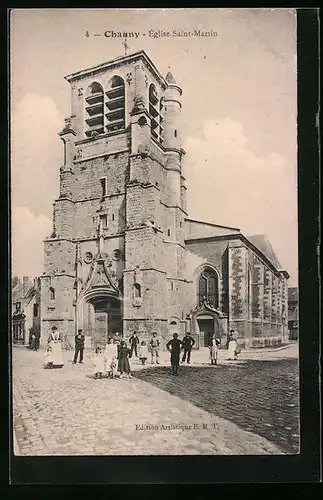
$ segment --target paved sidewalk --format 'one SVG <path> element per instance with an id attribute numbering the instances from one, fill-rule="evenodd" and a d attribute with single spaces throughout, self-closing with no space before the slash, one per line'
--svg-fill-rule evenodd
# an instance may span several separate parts
<path id="1" fill-rule="evenodd" d="M 280 448 L 256 434 L 244 430 L 234 423 L 211 414 L 182 399 L 137 378 L 117 380 L 93 380 L 89 354 L 85 354 L 85 364 L 71 365 L 72 351 L 64 352 L 65 364 L 61 370 L 43 370 L 44 351 L 35 352 L 20 348 L 13 348 L 13 407 L 14 427 L 21 455 L 152 455 L 279 454 L 283 454 Z M 162 364 L 169 364 L 169 354 L 163 353 L 161 357 Z M 134 373 L 141 366 L 134 360 L 132 364 Z"/>

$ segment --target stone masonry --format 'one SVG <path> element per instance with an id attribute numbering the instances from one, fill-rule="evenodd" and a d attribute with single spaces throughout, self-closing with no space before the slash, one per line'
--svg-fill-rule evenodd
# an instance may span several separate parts
<path id="1" fill-rule="evenodd" d="M 261 345 L 261 338 L 268 343 L 282 343 L 287 328 L 284 316 L 287 306 L 287 272 L 283 271 L 236 229 L 189 219 L 187 212 L 187 190 L 183 167 L 184 150 L 181 145 L 180 117 L 182 110 L 181 98 L 182 92 L 171 73 L 163 77 L 143 50 L 67 76 L 72 92 L 71 113 L 59 135 L 64 143 L 64 165 L 60 167 L 60 192 L 53 209 L 53 230 L 44 243 L 44 272 L 41 277 L 41 341 L 45 343 L 53 325 L 58 326 L 66 345 L 73 345 L 73 338 L 79 327 L 85 332 L 86 346 L 92 347 L 118 334 L 128 338 L 134 330 L 143 338 L 149 339 L 153 331 L 157 331 L 164 345 L 174 332 L 191 331 L 198 340 L 195 346 L 206 345 L 211 334 L 217 332 L 224 345 L 230 326 L 236 330 L 242 345 Z"/>

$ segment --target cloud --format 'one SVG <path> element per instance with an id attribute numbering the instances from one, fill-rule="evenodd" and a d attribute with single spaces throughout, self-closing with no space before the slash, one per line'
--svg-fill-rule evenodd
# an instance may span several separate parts
<path id="1" fill-rule="evenodd" d="M 59 168 L 62 164 L 63 145 L 57 134 L 62 127 L 63 121 L 53 99 L 49 97 L 36 94 L 26 94 L 12 110 L 11 119 L 11 185 L 12 205 L 17 206 L 28 206 L 34 214 L 44 214 L 49 217 L 51 213 L 53 200 L 57 197 L 59 189 Z"/>
<path id="2" fill-rule="evenodd" d="M 205 121 L 202 138 L 188 137 L 184 147 L 187 153 L 185 170 L 188 190 L 188 207 L 190 216 L 226 225 L 240 228 L 246 235 L 259 233 L 266 234 L 270 240 L 283 266 L 289 267 L 289 271 L 297 275 L 297 166 L 288 164 L 282 156 L 274 152 L 265 156 L 258 156 L 248 148 L 248 139 L 244 134 L 243 128 L 239 123 L 226 119 L 221 121 L 214 119 Z"/>
<path id="3" fill-rule="evenodd" d="M 43 253 L 44 255 L 43 241 L 45 237 L 49 236 L 52 229 L 52 222 L 48 217 L 41 215 L 36 216 L 31 212 L 29 208 L 19 206 L 12 209 L 11 219 L 12 223 L 12 238 L 11 242 L 12 248 L 12 269 L 13 275 L 36 277 L 43 273 Z"/>

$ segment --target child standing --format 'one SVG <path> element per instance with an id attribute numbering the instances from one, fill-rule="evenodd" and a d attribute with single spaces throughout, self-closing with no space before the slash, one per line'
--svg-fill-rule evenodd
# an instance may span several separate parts
<path id="1" fill-rule="evenodd" d="M 46 350 L 45 359 L 45 368 L 53 368 L 53 358 L 52 347 L 49 345 Z"/>
<path id="2" fill-rule="evenodd" d="M 94 354 L 93 359 L 93 369 L 94 377 L 95 379 L 99 378 L 101 379 L 102 378 L 102 374 L 104 371 L 105 367 L 104 354 L 101 348 L 97 347 Z"/>
<path id="3" fill-rule="evenodd" d="M 145 363 L 148 357 L 148 349 L 145 341 L 142 341 L 140 346 L 139 349 L 139 358 L 143 366 Z"/>
<path id="4" fill-rule="evenodd" d="M 104 356 L 105 360 L 105 371 L 108 373 L 108 377 L 112 376 L 113 379 L 115 375 L 116 362 L 117 354 L 117 347 L 114 343 L 113 339 L 110 339 L 105 348 Z"/>
<path id="5" fill-rule="evenodd" d="M 120 378 L 123 378 L 124 373 L 128 374 L 128 378 L 132 378 L 130 369 L 129 356 L 131 354 L 131 350 L 127 347 L 126 341 L 122 341 L 120 345 L 120 347 L 118 355 L 118 370 L 120 373 Z"/>

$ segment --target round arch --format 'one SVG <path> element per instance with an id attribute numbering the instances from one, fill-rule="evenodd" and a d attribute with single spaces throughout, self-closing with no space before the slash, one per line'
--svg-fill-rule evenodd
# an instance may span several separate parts
<path id="1" fill-rule="evenodd" d="M 89 84 L 85 93 L 85 96 L 86 98 L 93 95 L 98 94 L 103 94 L 104 92 L 103 87 L 99 82 L 95 81 L 94 81 Z"/>
<path id="2" fill-rule="evenodd" d="M 93 137 L 104 132 L 104 91 L 102 85 L 96 81 L 89 84 L 85 93 L 84 106 L 85 131 L 85 135 L 89 137 Z"/>
<path id="3" fill-rule="evenodd" d="M 86 336 L 88 344 L 94 345 L 106 342 L 108 335 L 118 332 L 122 334 L 122 322 L 123 298 L 102 287 L 102 288 L 93 289 L 80 296 L 76 306 L 76 331 L 81 328 Z M 99 319 L 102 325 L 98 327 Z"/>

